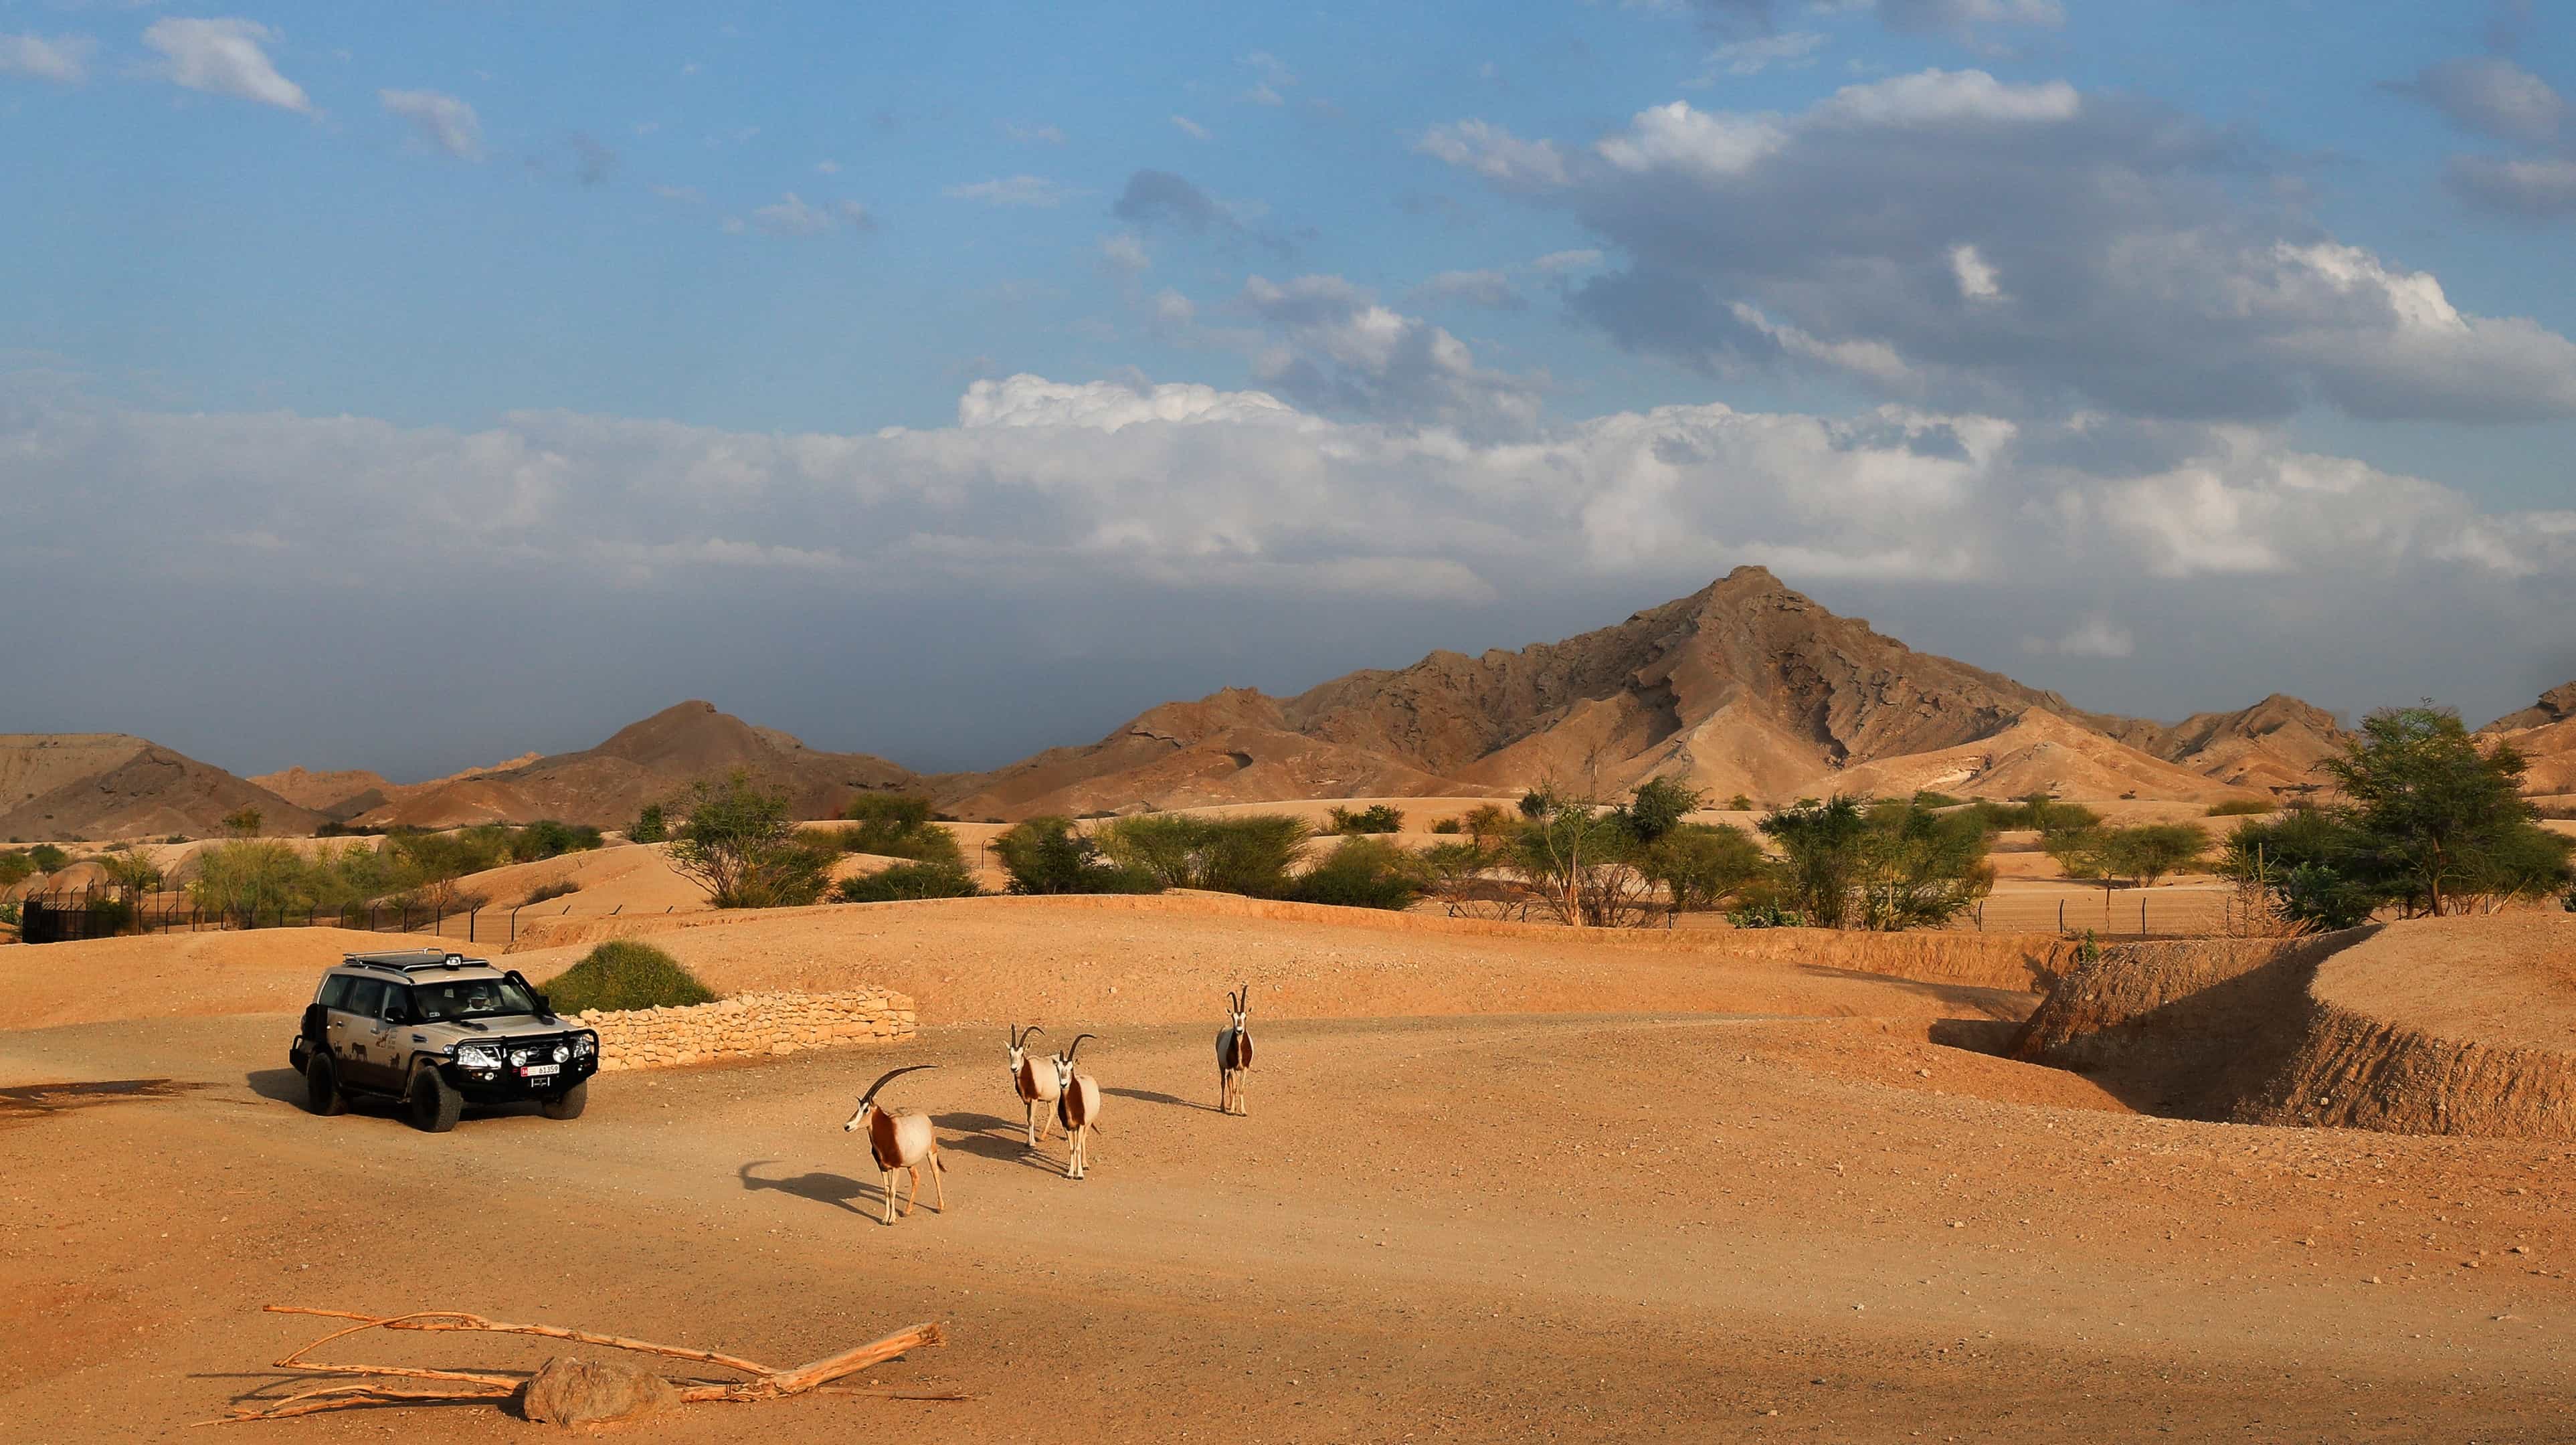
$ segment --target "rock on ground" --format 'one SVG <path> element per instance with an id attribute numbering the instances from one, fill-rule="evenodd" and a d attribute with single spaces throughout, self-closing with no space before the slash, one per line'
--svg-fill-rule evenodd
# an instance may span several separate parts
<path id="1" fill-rule="evenodd" d="M 660 1374 L 628 1361 L 559 1356 L 548 1359 L 521 1391 L 521 1412 L 532 1421 L 567 1426 L 623 1422 L 650 1416 L 679 1403 L 679 1394 Z"/>

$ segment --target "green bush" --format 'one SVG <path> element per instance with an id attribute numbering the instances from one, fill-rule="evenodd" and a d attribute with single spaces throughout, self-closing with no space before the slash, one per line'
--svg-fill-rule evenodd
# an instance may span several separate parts
<path id="1" fill-rule="evenodd" d="M 25 880 L 38 871 L 36 865 L 26 852 L 15 850 L 0 851 L 0 887 L 7 887 Z"/>
<path id="2" fill-rule="evenodd" d="M 1729 825 L 1682 824 L 1646 847 L 1642 869 L 1677 911 L 1712 911 L 1767 875 L 1769 864 L 1760 846 L 1742 829 Z"/>
<path id="3" fill-rule="evenodd" d="M 1731 811 L 1742 812 L 1755 812 L 1758 806 L 1750 796 L 1740 793 L 1731 798 L 1728 805 Z"/>
<path id="4" fill-rule="evenodd" d="M 1409 906 L 1423 893 L 1427 881 L 1420 860 L 1404 849 L 1376 837 L 1353 837 L 1292 883 L 1285 894 L 1292 901 L 1339 906 L 1401 910 Z"/>
<path id="5" fill-rule="evenodd" d="M 1008 829 L 993 840 L 990 847 L 1009 879 L 1008 892 L 1021 895 L 1152 893 L 1162 891 L 1164 885 L 1153 875 L 1105 860 L 1096 841 L 1076 830 L 1073 820 L 1058 816 L 1031 818 Z"/>
<path id="6" fill-rule="evenodd" d="M 1466 830 L 1460 819 L 1452 817 L 1440 819 L 1432 824 L 1429 831 L 1437 835 L 1460 835 Z"/>
<path id="7" fill-rule="evenodd" d="M 934 863 L 899 863 L 870 875 L 843 878 L 836 886 L 833 895 L 843 902 L 864 903 L 981 896 L 981 890 L 972 877 L 962 869 Z"/>
<path id="8" fill-rule="evenodd" d="M 1804 927 L 1807 921 L 1802 914 L 1771 902 L 1749 904 L 1725 915 L 1731 926 L 1744 929 Z"/>
<path id="9" fill-rule="evenodd" d="M 2278 805 L 2272 802 L 2254 799 L 2229 799 L 2210 806 L 2205 814 L 2210 817 L 2235 817 L 2265 815 L 2277 811 Z"/>
<path id="10" fill-rule="evenodd" d="M 1928 809 L 1943 809 L 1961 806 L 1964 800 L 1934 790 L 1925 789 L 1916 791 L 1912 798 L 1916 806 Z"/>
<path id="11" fill-rule="evenodd" d="M 36 871 L 50 874 L 63 868 L 71 861 L 69 856 L 62 848 L 50 843 L 42 843 L 30 848 L 25 855 Z"/>
<path id="12" fill-rule="evenodd" d="M 532 905 L 568 896 L 581 890 L 580 883 L 569 880 L 542 886 L 531 891 L 522 901 L 522 906 Z"/>
<path id="13" fill-rule="evenodd" d="M 627 834 L 631 842 L 639 844 L 666 842 L 670 836 L 664 804 L 652 803 L 643 807 L 636 822 L 628 827 Z"/>
<path id="14" fill-rule="evenodd" d="M 843 815 L 852 824 L 835 835 L 841 851 L 907 859 L 960 871 L 964 868 L 963 853 L 953 833 L 939 824 L 928 799 L 899 794 L 867 794 L 856 799 Z"/>
<path id="15" fill-rule="evenodd" d="M 584 959 L 546 985 L 545 992 L 557 1012 L 621 1011 L 700 1004 L 715 1001 L 716 995 L 663 950 L 632 940 L 615 940 L 598 945 Z"/>
<path id="16" fill-rule="evenodd" d="M 603 846 L 604 838 L 601 829 L 585 825 L 571 825 L 552 820 L 541 820 L 518 829 L 506 842 L 507 856 L 514 862 L 538 861 L 572 852 L 594 850 Z"/>
<path id="17" fill-rule="evenodd" d="M 1403 830 L 1404 814 L 1391 805 L 1379 804 L 1355 811 L 1336 806 L 1329 809 L 1327 832 L 1350 835 L 1399 833 Z"/>
<path id="18" fill-rule="evenodd" d="M 1282 813 L 1217 817 L 1177 814 L 1151 814 L 1117 820 L 1096 835 L 1101 853 L 1113 865 L 1152 877 L 1163 886 L 1229 892 L 1258 897 L 1284 897 L 1295 866 L 1305 858 L 1310 832 L 1304 821 Z"/>

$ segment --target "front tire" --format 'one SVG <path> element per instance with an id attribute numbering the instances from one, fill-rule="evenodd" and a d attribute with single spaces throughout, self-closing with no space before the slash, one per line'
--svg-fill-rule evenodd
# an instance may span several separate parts
<path id="1" fill-rule="evenodd" d="M 412 1123 L 423 1132 L 442 1133 L 452 1130 L 460 1120 L 464 1103 L 462 1095 L 443 1078 L 434 1067 L 425 1067 L 415 1072 L 407 1097 Z"/>
<path id="2" fill-rule="evenodd" d="M 586 1107 L 587 1081 L 585 1080 L 562 1094 L 541 1101 L 540 1109 L 545 1118 L 555 1120 L 571 1120 L 579 1118 Z"/>
<path id="3" fill-rule="evenodd" d="M 344 1114 L 348 1107 L 347 1098 L 339 1086 L 334 1070 L 328 1057 L 317 1055 L 307 1060 L 304 1071 L 308 1110 L 315 1115 L 329 1117 Z"/>

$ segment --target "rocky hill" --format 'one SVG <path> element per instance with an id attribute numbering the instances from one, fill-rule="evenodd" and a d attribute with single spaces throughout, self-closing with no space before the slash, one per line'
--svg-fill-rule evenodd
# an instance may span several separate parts
<path id="1" fill-rule="evenodd" d="M 2341 752 L 2351 738 L 2330 713 L 2295 698 L 2276 693 L 2252 707 L 2235 712 L 2197 714 L 2141 745 L 2155 756 L 2239 788 L 2265 790 L 2317 782 L 2316 764 Z"/>
<path id="2" fill-rule="evenodd" d="M 1240 689 L 1153 709 L 1090 747 L 1056 749 L 991 773 L 941 780 L 945 804 L 960 815 L 1001 817 L 1303 797 L 1518 791 L 1547 777 L 1609 795 L 1654 775 L 1675 776 L 1721 800 L 1740 793 L 1765 802 L 1918 774 L 1990 796 L 2054 787 L 2071 795 L 2218 797 L 2237 784 L 2218 773 L 2232 766 L 2259 788 L 2241 740 L 2306 706 L 2287 699 L 2178 727 L 2078 710 L 2061 697 L 1953 659 L 1917 652 L 1788 588 L 1762 568 L 1746 567 L 1694 594 L 1565 641 L 1473 656 L 1441 651 L 1404 670 L 1355 672 L 1288 699 Z"/>
<path id="3" fill-rule="evenodd" d="M 2530 765 L 2525 777 L 2525 791 L 2536 794 L 2561 796 L 2576 794 L 2576 681 L 2543 693 L 2534 706 L 2496 720 L 2483 733 L 2512 743 L 2525 757 Z"/>
<path id="4" fill-rule="evenodd" d="M 259 810 L 265 833 L 307 833 L 324 821 L 322 815 L 230 773 L 140 738 L 121 734 L 0 734 L 0 837 L 50 841 L 187 834 L 201 836 L 222 831 L 223 819 L 246 807 Z"/>
<path id="5" fill-rule="evenodd" d="M 817 752 L 788 734 L 751 725 L 702 701 L 687 701 L 631 725 L 595 747 L 395 791 L 389 800 L 353 815 L 351 822 L 373 826 L 446 827 L 493 821 L 527 822 L 542 818 L 614 828 L 631 822 L 646 804 L 668 798 L 695 779 L 742 768 L 767 786 L 785 788 L 800 817 L 833 817 L 860 791 L 905 787 L 917 779 L 909 770 L 871 755 Z"/>

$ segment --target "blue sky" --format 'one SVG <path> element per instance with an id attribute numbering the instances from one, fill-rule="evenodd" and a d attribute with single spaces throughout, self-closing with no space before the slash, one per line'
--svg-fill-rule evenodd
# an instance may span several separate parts
<path id="1" fill-rule="evenodd" d="M 1751 561 L 1899 636 L 2110 708 L 2172 717 L 2288 689 L 2346 711 L 2435 693 L 2483 719 L 2576 672 L 2563 617 L 2576 550 L 2576 285 L 2575 23 L 2541 5 L 2049 0 L 1675 0 L 1462 6 L 724 7 L 269 5 L 223 10 L 0 2 L 0 270 L 0 606 L 42 622 L 60 657 L 0 704 L 0 729 L 130 729 L 239 768 L 364 763 L 402 776 L 589 740 L 679 696 L 924 767 L 974 766 L 1097 734 L 1155 700 L 1239 681 L 1281 690 L 1443 646 L 1517 645 L 1606 623 Z"/>

